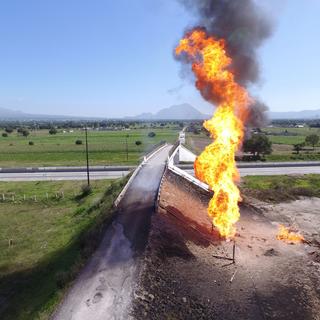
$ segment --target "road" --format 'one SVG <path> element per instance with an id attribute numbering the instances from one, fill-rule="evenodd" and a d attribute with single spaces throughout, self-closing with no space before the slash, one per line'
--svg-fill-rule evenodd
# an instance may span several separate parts
<path id="1" fill-rule="evenodd" d="M 263 176 L 268 175 L 282 175 L 303 174 L 320 174 L 320 166 L 309 166 L 305 167 L 275 167 L 243 168 L 239 168 L 240 176 L 244 177 L 245 176 L 253 175 L 257 176 L 259 175 Z M 194 176 L 194 170 L 192 169 L 188 169 L 185 171 Z"/>
<path id="2" fill-rule="evenodd" d="M 112 225 L 107 230 L 101 244 L 96 252 L 82 271 L 59 308 L 53 316 L 53 320 L 71 320 L 130 319 L 128 312 L 130 307 L 131 297 L 139 268 L 140 257 L 144 250 L 147 240 L 151 217 L 154 212 L 155 200 L 165 165 L 165 161 L 171 146 L 167 146 L 156 154 L 142 167 L 137 175 L 133 180 L 119 206 L 116 217 Z"/>
<path id="3" fill-rule="evenodd" d="M 86 172 L 80 172 L 76 171 L 74 172 L 30 172 L 0 173 L 0 181 L 40 181 L 63 180 L 87 180 Z M 249 167 L 240 167 L 239 170 L 241 176 L 254 175 L 280 175 L 287 174 L 285 175 L 294 174 L 320 174 L 320 166 L 299 166 L 277 167 L 273 166 L 269 167 L 257 167 L 259 166 L 253 167 L 252 165 Z M 131 171 L 127 170 L 114 170 L 110 171 L 90 171 L 90 177 L 92 180 L 115 179 L 123 177 L 127 175 Z M 187 172 L 194 175 L 193 169 L 186 169 Z"/>
<path id="4" fill-rule="evenodd" d="M 86 172 L 80 172 L 74 171 L 76 172 L 39 172 L 5 173 L 0 173 L 0 181 L 41 181 L 62 180 L 86 180 L 87 176 Z M 102 171 L 98 172 L 94 171 L 90 172 L 90 177 L 92 180 L 111 179 L 115 179 L 126 176 L 130 171 L 126 170 L 120 170 L 116 171 Z"/>

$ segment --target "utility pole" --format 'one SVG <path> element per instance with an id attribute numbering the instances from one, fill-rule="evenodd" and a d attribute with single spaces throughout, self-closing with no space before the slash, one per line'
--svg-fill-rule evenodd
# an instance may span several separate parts
<path id="1" fill-rule="evenodd" d="M 86 147 L 86 160 L 87 178 L 87 182 L 88 186 L 90 186 L 90 182 L 89 165 L 89 161 L 88 146 L 87 129 L 87 123 L 85 126 L 85 131 Z"/>
<path id="2" fill-rule="evenodd" d="M 126 135 L 126 159 L 128 162 L 128 139 L 129 135 Z"/>

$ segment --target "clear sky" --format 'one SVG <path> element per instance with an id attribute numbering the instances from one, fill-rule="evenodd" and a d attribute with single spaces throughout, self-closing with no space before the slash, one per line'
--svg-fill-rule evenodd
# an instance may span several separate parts
<path id="1" fill-rule="evenodd" d="M 211 107 L 203 101 L 189 80 L 180 78 L 180 65 L 173 58 L 172 50 L 186 27 L 192 25 L 193 19 L 175 0 L 2 0 L 0 6 L 0 106 L 31 113 L 82 115 L 111 117 L 137 114 L 143 112 L 155 112 L 161 108 L 176 104 L 189 102 L 203 112 L 210 113 Z M 259 52 L 262 66 L 262 82 L 252 91 L 265 101 L 273 111 L 312 109 L 320 108 L 320 0 L 258 0 L 268 3 L 268 12 L 276 21 L 275 34 Z"/>

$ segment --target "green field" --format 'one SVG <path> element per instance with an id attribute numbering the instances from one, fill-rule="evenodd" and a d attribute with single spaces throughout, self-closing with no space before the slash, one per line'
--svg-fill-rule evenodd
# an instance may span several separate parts
<path id="1" fill-rule="evenodd" d="M 49 135 L 47 130 L 40 130 L 36 131 L 31 131 L 29 137 L 24 137 L 13 132 L 7 138 L 0 136 L 0 167 L 38 166 L 60 166 L 85 165 L 85 141 L 84 132 L 79 130 L 73 132 L 59 133 L 55 135 Z M 179 130 L 172 128 L 154 129 L 151 128 L 147 129 L 133 129 L 126 131 L 88 131 L 89 151 L 90 164 L 94 165 L 137 164 L 144 153 L 151 149 L 153 145 L 157 144 L 161 141 L 173 142 L 177 139 Z M 83 141 L 83 145 L 76 145 L 75 142 L 78 138 Z M 157 135 L 154 137 L 148 137 L 148 133 L 152 131 Z M 128 161 L 127 156 L 126 137 L 128 134 Z M 141 141 L 142 145 L 136 146 L 135 141 Z M 34 145 L 29 145 L 29 141 L 33 141 Z"/>
<path id="2" fill-rule="evenodd" d="M 0 319 L 5 320 L 11 320 L 48 319 L 50 314 L 63 295 L 66 285 L 73 279 L 88 256 L 92 253 L 99 241 L 102 231 L 103 222 L 111 218 L 112 206 L 115 198 L 122 188 L 127 178 L 115 182 L 108 180 L 95 181 L 92 183 L 93 191 L 90 195 L 82 196 L 81 189 L 82 182 L 67 181 L 59 182 L 0 182 L 0 194 L 5 194 L 6 201 L 0 201 Z M 12 203 L 12 195 L 16 197 Z"/>
<path id="3" fill-rule="evenodd" d="M 307 175 L 289 176 L 285 175 L 273 176 L 247 176 L 242 178 L 241 185 L 240 187 L 243 195 L 254 197 L 263 201 L 272 202 L 278 202 L 291 200 L 295 200 L 301 196 L 314 197 L 320 197 L 320 175 L 312 174 Z"/>
<path id="4" fill-rule="evenodd" d="M 293 150 L 293 145 L 296 144 L 303 143 L 307 135 L 314 134 L 320 135 L 320 129 L 306 127 L 302 128 L 276 127 L 268 127 L 261 130 L 267 134 L 267 135 L 273 144 L 272 147 L 273 151 L 271 155 L 266 155 L 265 158 L 268 161 L 320 161 L 320 146 L 316 146 L 314 150 L 311 146 L 305 146 L 298 155 Z M 186 146 L 196 154 L 200 154 L 203 149 L 211 142 L 210 138 L 202 132 L 199 134 L 194 134 L 188 132 L 186 136 Z M 239 155 L 241 155 L 240 151 Z"/>

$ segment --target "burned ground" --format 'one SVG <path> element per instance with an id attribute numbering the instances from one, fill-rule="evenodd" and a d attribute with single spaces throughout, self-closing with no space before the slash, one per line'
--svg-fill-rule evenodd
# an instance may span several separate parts
<path id="1" fill-rule="evenodd" d="M 319 231 L 320 215 L 315 213 L 320 206 L 320 199 L 303 200 L 277 205 L 254 202 L 252 206 L 241 206 L 241 219 L 237 225 L 236 248 L 236 263 L 232 264 L 230 260 L 222 259 L 232 255 L 232 242 L 226 242 L 210 231 L 210 223 L 207 219 L 206 208 L 210 195 L 197 189 L 187 182 L 167 171 L 162 184 L 159 202 L 159 212 L 152 218 L 150 235 L 139 283 L 134 294 L 133 316 L 138 319 L 299 319 L 320 319 L 320 264 Z M 306 237 L 307 243 L 292 245 L 276 240 L 277 227 L 279 223 L 291 224 L 293 222 Z M 194 219 L 201 221 L 195 224 Z"/>

